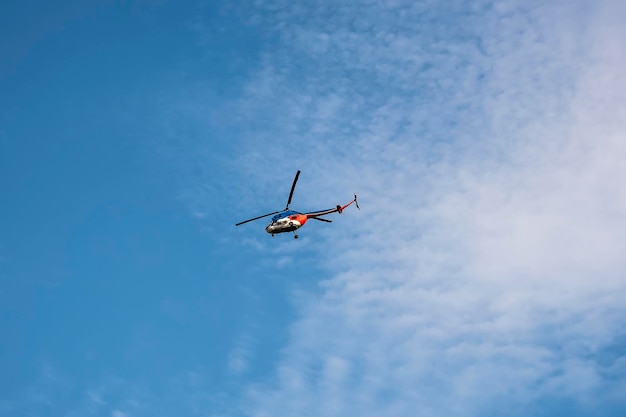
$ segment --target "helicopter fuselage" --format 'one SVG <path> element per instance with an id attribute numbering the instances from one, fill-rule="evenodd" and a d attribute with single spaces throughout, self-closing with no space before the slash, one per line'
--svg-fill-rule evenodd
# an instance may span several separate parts
<path id="1" fill-rule="evenodd" d="M 291 211 L 287 211 L 289 212 L 282 213 L 273 217 L 271 222 L 265 228 L 266 232 L 273 235 L 281 233 L 292 232 L 300 228 L 306 223 L 308 219 L 307 215 Z"/>

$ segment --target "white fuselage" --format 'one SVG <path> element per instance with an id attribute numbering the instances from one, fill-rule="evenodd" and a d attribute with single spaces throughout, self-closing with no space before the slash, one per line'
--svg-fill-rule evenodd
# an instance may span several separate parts
<path id="1" fill-rule="evenodd" d="M 302 223 L 296 219 L 292 219 L 291 216 L 285 218 L 276 220 L 272 222 L 266 226 L 266 232 L 273 235 L 274 234 L 289 232 L 295 231 L 302 226 Z"/>

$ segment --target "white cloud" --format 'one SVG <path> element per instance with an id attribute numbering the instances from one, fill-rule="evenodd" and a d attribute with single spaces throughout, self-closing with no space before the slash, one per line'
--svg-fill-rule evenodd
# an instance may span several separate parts
<path id="1" fill-rule="evenodd" d="M 626 193 L 622 179 L 626 177 L 626 56 L 620 40 L 626 38 L 624 6 L 617 2 L 495 2 L 435 4 L 428 2 L 360 3 L 319 1 L 313 7 L 271 1 L 271 15 L 260 12 L 256 19 L 275 27 L 284 40 L 268 57 L 242 103 L 242 115 L 255 120 L 261 108 L 268 121 L 255 132 L 273 152 L 263 155 L 253 149 L 242 158 L 272 180 L 297 163 L 283 163 L 295 148 L 302 171 L 328 187 L 303 198 L 305 205 L 360 191 L 363 211 L 345 216 L 329 230 L 320 255 L 333 277 L 322 283 L 322 293 L 302 300 L 300 320 L 294 324 L 273 382 L 249 387 L 247 408 L 249 415 L 465 416 L 507 411 L 508 416 L 547 411 L 535 408 L 568 400 L 581 412 L 593 409 L 601 415 L 611 415 L 610 406 L 625 406 L 623 351 L 611 346 L 624 335 L 626 306 Z"/>
<path id="2" fill-rule="evenodd" d="M 229 372 L 234 375 L 240 375 L 247 371 L 251 357 L 253 353 L 253 341 L 251 337 L 247 336 L 241 336 L 228 355 L 227 364 Z"/>

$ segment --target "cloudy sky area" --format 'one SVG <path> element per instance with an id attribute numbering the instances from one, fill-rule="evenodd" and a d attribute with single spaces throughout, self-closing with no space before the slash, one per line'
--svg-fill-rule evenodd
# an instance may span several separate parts
<path id="1" fill-rule="evenodd" d="M 626 410 L 626 169 L 626 154 L 626 4 L 620 1 L 313 1 L 262 0 L 238 2 L 65 2 L 59 9 L 36 3 L 1 7 L 0 128 L 0 179 L 4 196 L 0 210 L 0 366 L 0 416 L 204 416 L 208 417 L 333 416 L 622 416 Z M 331 224 L 306 224 L 299 239 L 265 234 L 262 221 L 235 228 L 236 221 L 282 208 L 296 170 L 303 170 L 292 207 L 303 210 L 322 209 L 346 202 L 358 191 L 361 211 L 351 207 Z"/>

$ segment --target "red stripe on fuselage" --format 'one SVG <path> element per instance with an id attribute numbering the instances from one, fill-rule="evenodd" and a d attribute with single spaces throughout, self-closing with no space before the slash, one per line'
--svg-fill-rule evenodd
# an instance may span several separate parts
<path id="1" fill-rule="evenodd" d="M 297 215 L 293 215 L 289 216 L 289 219 L 292 220 L 298 221 L 302 227 L 305 224 L 308 219 L 308 218 L 306 215 L 302 214 L 295 214 Z"/>

